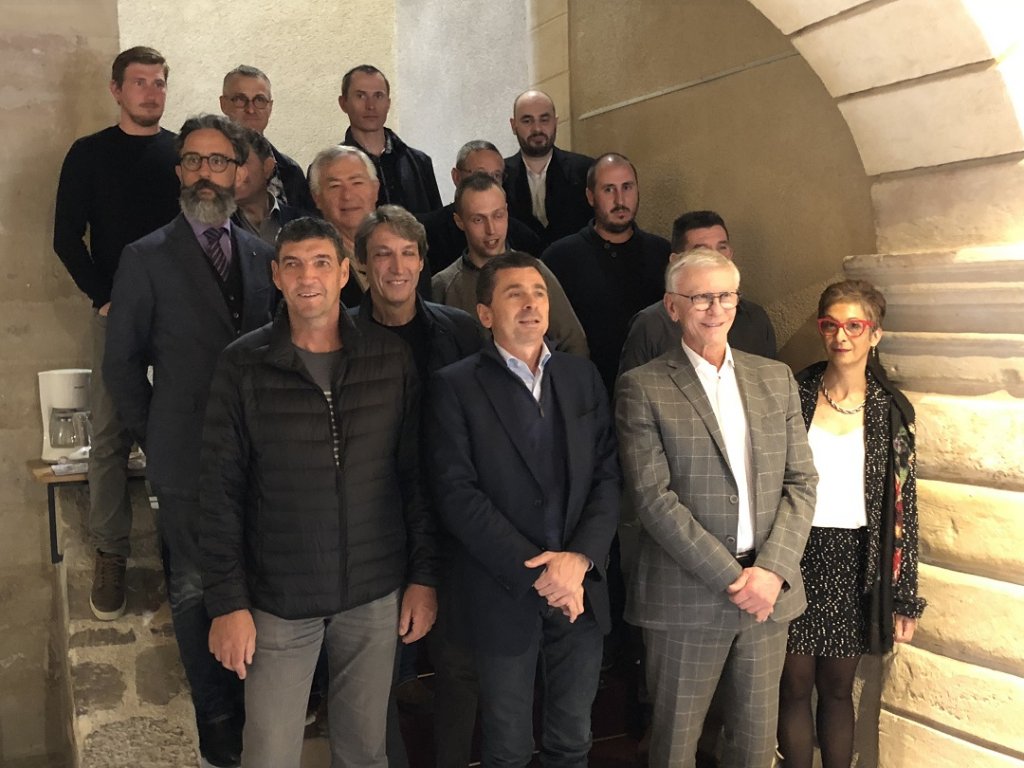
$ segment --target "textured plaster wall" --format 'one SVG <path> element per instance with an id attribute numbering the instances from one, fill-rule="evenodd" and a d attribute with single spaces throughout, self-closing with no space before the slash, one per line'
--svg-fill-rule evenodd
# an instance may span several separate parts
<path id="1" fill-rule="evenodd" d="M 0 329 L 3 345 L 3 364 L 0 368 L 0 765 L 14 765 L 48 753 L 56 765 L 65 747 L 60 689 L 51 633 L 55 629 L 54 572 L 48 557 L 45 491 L 28 480 L 24 462 L 39 453 L 41 435 L 36 372 L 48 368 L 89 365 L 87 333 L 90 310 L 51 249 L 54 197 L 61 161 L 73 139 L 112 123 L 116 111 L 107 89 L 109 66 L 118 46 L 115 0 L 57 0 L 45 4 L 0 0 L 0 169 Z"/>
<path id="2" fill-rule="evenodd" d="M 348 123 L 337 102 L 342 74 L 356 64 L 373 63 L 389 76 L 394 97 L 400 100 L 403 88 L 395 66 L 395 5 L 393 0 L 360 1 L 341 4 L 327 0 L 184 0 L 178 3 L 155 3 L 150 0 L 118 0 L 117 6 L 121 48 L 144 43 L 155 47 L 165 55 L 171 68 L 165 126 L 175 131 L 189 114 L 205 111 L 218 113 L 223 75 L 238 64 L 251 64 L 265 71 L 271 79 L 275 104 L 267 135 L 276 146 L 305 167 L 319 149 L 341 140 Z"/>
<path id="3" fill-rule="evenodd" d="M 673 219 L 685 210 L 710 207 L 723 215 L 729 226 L 745 294 L 768 309 L 778 332 L 782 358 L 798 368 L 820 357 L 820 348 L 810 323 L 821 288 L 841 274 L 843 256 L 873 251 L 875 239 L 869 185 L 849 130 L 818 78 L 783 35 L 745 0 L 696 0 L 642 3 L 628 9 L 610 0 L 569 3 L 574 149 L 591 154 L 612 150 L 623 152 L 635 162 L 640 174 L 641 226 L 668 237 Z"/>
<path id="4" fill-rule="evenodd" d="M 527 33 L 527 9 L 523 3 L 491 3 L 442 0 L 426 3 L 421 0 L 397 0 L 395 12 L 397 72 L 402 91 L 396 92 L 391 114 L 400 120 L 402 139 L 431 155 L 443 201 L 450 202 L 455 191 L 449 175 L 458 150 L 467 140 L 484 139 L 495 143 L 506 157 L 519 149 L 508 123 L 513 98 L 529 85 L 529 47 L 523 44 Z"/>

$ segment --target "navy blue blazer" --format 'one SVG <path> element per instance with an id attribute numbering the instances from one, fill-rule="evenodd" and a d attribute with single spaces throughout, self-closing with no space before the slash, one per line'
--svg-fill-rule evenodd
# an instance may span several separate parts
<path id="1" fill-rule="evenodd" d="M 517 421 L 507 404 L 513 388 L 525 386 L 508 368 L 492 343 L 480 352 L 438 371 L 433 378 L 426 408 L 429 472 L 435 504 L 443 525 L 458 541 L 453 563 L 461 617 L 457 617 L 457 635 L 480 649 L 501 653 L 522 653 L 538 625 L 535 619 L 547 604 L 532 587 L 542 570 L 525 568 L 524 562 L 545 550 L 542 509 L 547 489 L 540 484 L 538 467 L 552 458 L 531 453 L 525 427 Z M 578 356 L 554 352 L 545 369 L 545 386 L 551 386 L 563 416 L 569 460 L 563 550 L 582 553 L 595 564 L 584 580 L 585 606 L 605 633 L 610 627 L 607 584 L 605 578 L 606 558 L 618 524 L 621 481 L 614 430 L 606 393 L 594 364 Z"/>
<path id="2" fill-rule="evenodd" d="M 207 257 L 188 222 L 180 214 L 168 224 L 124 248 L 115 278 L 108 319 L 103 376 L 124 426 L 147 453 L 147 477 L 157 488 L 187 495 L 198 494 L 202 428 L 213 372 L 221 351 L 237 337 L 229 309 Z M 233 227 L 233 258 L 239 260 L 243 289 L 241 334 L 270 322 L 277 295 L 269 271 L 274 249 L 238 226 Z M 155 369 L 152 386 L 145 371 L 150 364 Z"/>

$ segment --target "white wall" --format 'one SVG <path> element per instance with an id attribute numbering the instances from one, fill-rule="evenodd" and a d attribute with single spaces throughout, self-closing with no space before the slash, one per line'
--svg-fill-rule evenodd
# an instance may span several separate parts
<path id="1" fill-rule="evenodd" d="M 455 192 L 449 175 L 459 148 L 468 140 L 483 139 L 494 142 L 506 156 L 519 149 L 508 123 L 514 97 L 529 86 L 530 47 L 527 36 L 527 11 L 525 2 L 485 2 L 466 0 L 396 0 L 396 34 L 397 84 L 393 88 L 392 124 L 397 115 L 403 140 L 431 155 L 442 197 L 448 203 Z"/>
<path id="2" fill-rule="evenodd" d="M 356 64 L 371 63 L 390 75 L 395 71 L 395 0 L 353 0 L 344 4 L 331 0 L 180 0 L 176 3 L 155 3 L 150 0 L 117 0 L 121 49 L 140 44 L 155 46 L 166 57 L 171 68 L 167 106 L 163 126 L 175 131 L 189 115 L 203 111 L 218 113 L 223 74 L 241 63 L 257 66 L 271 78 L 275 104 L 266 136 L 280 149 L 305 166 L 319 149 L 340 141 L 348 124 L 337 103 L 342 73 Z M 398 78 L 391 77 L 397 90 Z"/>

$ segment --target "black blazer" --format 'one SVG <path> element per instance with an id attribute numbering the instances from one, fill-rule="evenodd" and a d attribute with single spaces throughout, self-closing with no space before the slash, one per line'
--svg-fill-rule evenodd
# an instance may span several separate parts
<path id="1" fill-rule="evenodd" d="M 547 172 L 546 182 L 545 207 L 549 224 L 546 229 L 533 215 L 531 197 L 525 164 L 520 153 L 505 159 L 505 188 L 510 215 L 528 225 L 539 236 L 545 247 L 556 240 L 575 233 L 588 224 L 594 213 L 586 197 L 586 175 L 594 159 L 587 156 L 555 148 Z"/>
<path id="2" fill-rule="evenodd" d="M 147 454 L 147 477 L 156 487 L 187 495 L 198 494 L 202 426 L 213 372 L 220 352 L 237 337 L 228 308 L 206 255 L 183 215 L 177 216 L 172 222 L 125 247 L 115 278 L 108 321 L 103 376 L 123 424 Z M 243 288 L 242 334 L 270 322 L 277 295 L 269 274 L 274 249 L 237 226 L 233 228 L 233 258 L 239 259 Z M 155 369 L 152 386 L 146 373 L 149 364 Z"/>
<path id="3" fill-rule="evenodd" d="M 291 158 L 272 146 L 271 148 L 276 162 L 276 173 L 281 181 L 287 205 L 306 211 L 318 211 L 310 191 L 306 176 L 299 165 Z"/>
<path id="4" fill-rule="evenodd" d="M 524 562 L 544 550 L 543 519 L 539 512 L 546 489 L 538 482 L 538 464 L 551 458 L 530 453 L 526 431 L 507 406 L 509 395 L 523 383 L 509 371 L 492 343 L 479 352 L 434 374 L 425 416 L 433 496 L 442 524 L 458 540 L 453 563 L 460 595 L 456 634 L 480 649 L 502 653 L 521 653 L 530 642 L 538 614 L 547 605 L 532 587 L 541 570 L 525 568 Z M 564 418 L 569 461 L 563 550 L 583 553 L 595 564 L 585 577 L 585 607 L 605 633 L 610 627 L 607 584 L 605 578 L 606 559 L 618 523 L 621 480 L 614 431 L 605 390 L 592 363 L 577 356 L 554 352 L 545 369 L 545 386 L 552 386 Z"/>

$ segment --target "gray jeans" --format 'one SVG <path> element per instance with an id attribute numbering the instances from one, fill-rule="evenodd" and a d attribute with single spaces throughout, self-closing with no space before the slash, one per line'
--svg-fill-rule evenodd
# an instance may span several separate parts
<path id="1" fill-rule="evenodd" d="M 93 545 L 98 550 L 127 557 L 130 553 L 130 535 L 132 524 L 132 514 L 127 487 L 127 462 L 133 441 L 121 424 L 113 402 L 103 379 L 102 366 L 104 355 L 107 318 L 94 311 L 92 326 L 91 417 L 93 436 L 88 473 L 90 500 L 89 527 Z"/>
<path id="2" fill-rule="evenodd" d="M 330 678 L 328 702 L 331 768 L 386 768 L 386 715 L 395 659 L 399 605 L 397 591 L 388 596 L 329 617 L 288 621 L 258 610 L 252 611 L 256 629 L 256 650 L 245 681 L 246 722 L 244 727 L 242 764 L 244 768 L 299 768 L 302 748 L 306 707 L 321 642 L 326 645 Z"/>

